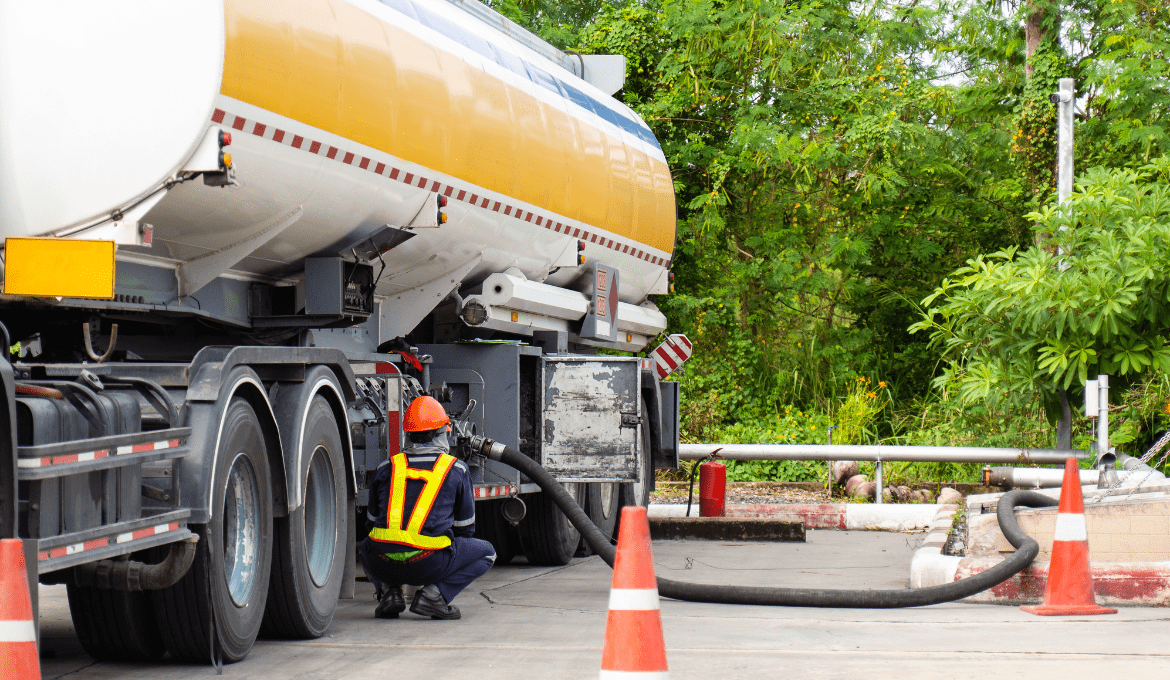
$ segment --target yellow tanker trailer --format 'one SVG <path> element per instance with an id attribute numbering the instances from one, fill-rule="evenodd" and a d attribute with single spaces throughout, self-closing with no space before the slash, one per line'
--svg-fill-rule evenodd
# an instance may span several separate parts
<path id="1" fill-rule="evenodd" d="M 243 659 L 262 626 L 278 637 L 317 637 L 329 626 L 338 597 L 353 596 L 354 553 L 374 468 L 403 445 L 400 414 L 410 399 L 427 392 L 439 398 L 456 421 L 455 448 L 483 434 L 534 457 L 569 487 L 602 530 L 611 530 L 621 504 L 645 503 L 654 467 L 677 465 L 677 388 L 651 360 L 596 354 L 596 348 L 640 351 L 667 327 L 651 296 L 666 293 L 675 231 L 674 193 L 662 150 L 643 120 L 611 96 L 624 78 L 621 58 L 563 54 L 472 0 L 173 0 L 54 4 L 20 0 L 0 4 L 0 234 L 4 239 L 0 307 L 4 426 L 0 451 L 0 537 L 22 537 L 37 554 L 29 573 L 44 583 L 67 583 L 78 636 L 91 655 L 108 659 Z M 534 485 L 510 467 L 469 455 L 476 482 L 478 532 L 495 544 L 503 562 L 521 552 L 533 563 L 565 563 L 578 549 L 578 534 Z M 213 626 L 191 613 L 212 612 Z"/>

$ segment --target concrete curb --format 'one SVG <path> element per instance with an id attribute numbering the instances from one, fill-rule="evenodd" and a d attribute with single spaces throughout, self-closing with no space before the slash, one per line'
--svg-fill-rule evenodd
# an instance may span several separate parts
<path id="1" fill-rule="evenodd" d="M 1119 562 L 1090 564 L 1097 604 L 1118 606 L 1153 605 L 1165 606 L 1170 600 L 1170 562 L 1125 563 Z M 920 548 L 916 551 L 911 563 L 911 588 L 918 588 L 941 585 L 972 576 L 990 568 L 1003 560 L 986 557 L 962 557 L 941 555 L 941 550 L 946 541 L 957 506 L 941 506 Z M 1042 603 L 1050 562 L 1037 560 L 1027 568 L 1001 584 L 961 601 L 965 602 L 1010 605 Z"/>
<path id="2" fill-rule="evenodd" d="M 929 528 L 937 519 L 940 507 L 956 507 L 933 504 L 874 504 L 839 503 L 835 504 L 792 504 L 728 505 L 725 517 L 743 519 L 768 519 L 789 522 L 800 522 L 807 529 L 907 531 L 916 531 Z M 649 517 L 685 517 L 687 505 L 683 504 L 651 504 L 648 509 Z M 692 506 L 691 517 L 698 517 L 698 504 Z"/>
<path id="3" fill-rule="evenodd" d="M 652 540 L 698 540 L 743 541 L 805 542 L 805 527 L 800 522 L 790 522 L 771 519 L 715 518 L 688 517 L 649 517 L 650 532 Z"/>

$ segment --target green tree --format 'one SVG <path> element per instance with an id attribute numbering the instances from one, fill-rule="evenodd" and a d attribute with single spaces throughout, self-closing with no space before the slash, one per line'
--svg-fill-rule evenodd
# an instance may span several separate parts
<path id="1" fill-rule="evenodd" d="M 1008 401 L 1020 406 L 1039 396 L 1054 420 L 1061 390 L 1079 392 L 1085 380 L 1101 373 L 1116 377 L 1114 387 L 1123 388 L 1151 377 L 1156 370 L 1170 371 L 1170 158 L 1164 156 L 1138 170 L 1093 168 L 1080 177 L 1066 209 L 1051 205 L 1029 216 L 1037 232 L 1051 234 L 1051 244 L 1062 252 L 1055 259 L 1044 248 L 1008 249 L 970 260 L 923 302 L 931 308 L 913 330 L 929 331 L 934 342 L 944 349 L 950 363 L 938 381 L 958 384 L 961 398 L 970 403 Z"/>

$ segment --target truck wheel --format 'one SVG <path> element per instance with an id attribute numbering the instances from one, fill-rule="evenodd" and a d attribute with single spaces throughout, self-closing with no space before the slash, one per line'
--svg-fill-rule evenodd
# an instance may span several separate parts
<path id="1" fill-rule="evenodd" d="M 309 459 L 302 466 L 304 496 L 296 510 L 274 520 L 275 541 L 272 574 L 262 632 L 267 636 L 308 639 L 320 637 L 331 623 L 337 604 L 343 579 L 347 525 L 346 492 L 342 444 L 335 416 L 326 399 L 318 394 L 309 405 L 303 429 L 302 450 Z"/>
<path id="2" fill-rule="evenodd" d="M 186 575 L 172 587 L 151 593 L 166 650 L 179 661 L 209 663 L 212 659 L 212 646 L 218 659 L 230 663 L 245 659 L 259 632 L 267 598 L 272 556 L 272 504 L 269 466 L 263 431 L 256 415 L 248 401 L 234 397 L 225 411 L 213 478 L 211 521 L 198 529 L 200 538 L 194 564 Z"/>
<path id="3" fill-rule="evenodd" d="M 476 502 L 476 514 L 475 537 L 489 541 L 495 549 L 497 557 L 493 565 L 500 566 L 509 564 L 514 558 L 518 551 L 518 540 L 515 529 L 502 517 L 499 509 L 502 501 L 498 500 L 487 500 Z"/>
<path id="4" fill-rule="evenodd" d="M 587 485 L 586 500 L 586 507 L 590 519 L 597 528 L 606 536 L 613 536 L 620 510 L 621 483 L 592 483 Z"/>
<path id="5" fill-rule="evenodd" d="M 630 506 L 647 507 L 649 503 L 649 496 L 653 481 L 654 470 L 652 456 L 650 451 L 651 439 L 648 419 L 644 418 L 639 427 L 639 443 L 641 447 L 642 458 L 637 480 L 631 483 L 620 484 L 620 506 L 613 530 L 613 536 L 616 540 L 620 526 L 620 508 Z M 645 401 L 642 402 L 643 413 L 647 412 L 648 407 Z"/>
<path id="6" fill-rule="evenodd" d="M 539 493 L 529 497 L 527 514 L 518 526 L 525 555 L 531 564 L 540 565 L 560 566 L 568 563 L 574 555 L 581 536 L 547 494 Z M 564 487 L 580 505 L 582 498 L 584 485 L 575 483 L 565 483 Z"/>
<path id="7" fill-rule="evenodd" d="M 69 585 L 67 589 L 68 601 L 74 627 L 81 645 L 90 656 L 101 661 L 152 661 L 161 658 L 166 651 L 147 594 L 143 592 L 130 592 Z"/>

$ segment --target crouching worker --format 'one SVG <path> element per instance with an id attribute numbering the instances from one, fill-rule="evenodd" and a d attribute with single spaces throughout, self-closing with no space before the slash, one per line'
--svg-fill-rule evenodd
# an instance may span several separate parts
<path id="1" fill-rule="evenodd" d="M 469 467 L 448 453 L 449 419 L 442 406 L 428 395 L 415 399 L 405 412 L 403 426 L 412 444 L 405 452 L 393 456 L 378 468 L 371 489 L 370 514 L 376 514 L 374 528 L 358 549 L 367 573 L 378 589 L 379 601 L 374 615 L 378 618 L 397 618 L 406 608 L 401 585 L 422 586 L 413 599 L 410 612 L 435 619 L 460 619 L 460 609 L 449 604 L 466 586 L 489 570 L 497 555 L 489 542 L 473 538 L 475 507 Z"/>

